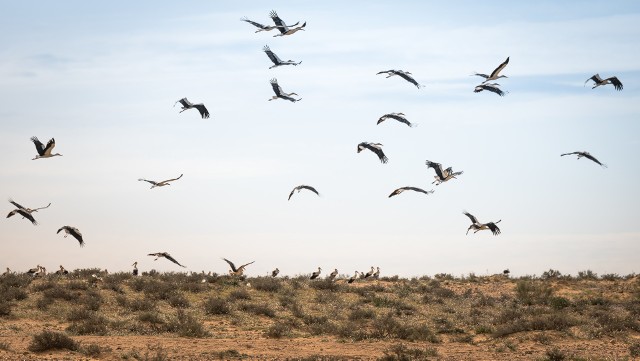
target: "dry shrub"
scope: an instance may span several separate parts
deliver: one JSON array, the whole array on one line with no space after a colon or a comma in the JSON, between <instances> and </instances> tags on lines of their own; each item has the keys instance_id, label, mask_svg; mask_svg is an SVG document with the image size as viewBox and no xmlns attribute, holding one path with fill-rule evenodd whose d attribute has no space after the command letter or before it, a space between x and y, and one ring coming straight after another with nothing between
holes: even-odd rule
<instances>
[{"instance_id":1,"label":"dry shrub","mask_svg":"<svg viewBox=\"0 0 640 361\"><path fill-rule=\"evenodd\" d=\"M629 348L630 356L635 357L640 357L640 342L636 342L629 346Z\"/></svg>"},{"instance_id":2,"label":"dry shrub","mask_svg":"<svg viewBox=\"0 0 640 361\"><path fill-rule=\"evenodd\" d=\"M240 289L232 291L229 295L228 299L233 301L238 300L248 300L252 299L248 291L244 289Z\"/></svg>"},{"instance_id":3,"label":"dry shrub","mask_svg":"<svg viewBox=\"0 0 640 361\"><path fill-rule=\"evenodd\" d=\"M265 332L265 336L269 338L275 338L277 339L290 336L291 334L291 325L288 323L280 321L277 321L268 328Z\"/></svg>"},{"instance_id":4,"label":"dry shrub","mask_svg":"<svg viewBox=\"0 0 640 361\"><path fill-rule=\"evenodd\" d=\"M258 315L274 318L276 315L274 310L270 308L267 304L248 303L244 303L239 306L240 311L248 312L253 314Z\"/></svg>"},{"instance_id":5,"label":"dry shrub","mask_svg":"<svg viewBox=\"0 0 640 361\"><path fill-rule=\"evenodd\" d=\"M169 297L170 298L166 301L173 307L178 308L186 308L190 306L190 304L188 300L183 294L179 293L176 293Z\"/></svg>"},{"instance_id":6,"label":"dry shrub","mask_svg":"<svg viewBox=\"0 0 640 361\"><path fill-rule=\"evenodd\" d=\"M531 305L546 304L553 293L552 288L548 285L542 282L530 281L523 280L518 282L516 286L516 296L519 301L523 304L527 305Z\"/></svg>"},{"instance_id":7,"label":"dry shrub","mask_svg":"<svg viewBox=\"0 0 640 361\"><path fill-rule=\"evenodd\" d=\"M176 315L167 325L167 331L176 333L180 336L185 337L195 337L199 338L206 337L210 335L208 331L204 327L204 325L193 316L187 313L180 309L177 311Z\"/></svg>"},{"instance_id":8,"label":"dry shrub","mask_svg":"<svg viewBox=\"0 0 640 361\"><path fill-rule=\"evenodd\" d=\"M78 350L79 346L77 342L63 333L46 330L38 334L34 335L28 349L33 352L42 352L59 349L67 349L73 351Z\"/></svg>"},{"instance_id":9,"label":"dry shrub","mask_svg":"<svg viewBox=\"0 0 640 361\"><path fill-rule=\"evenodd\" d=\"M283 289L282 284L280 279L269 277L258 277L251 280L251 283L254 289L260 291L276 293Z\"/></svg>"},{"instance_id":10,"label":"dry shrub","mask_svg":"<svg viewBox=\"0 0 640 361\"><path fill-rule=\"evenodd\" d=\"M72 323L67 327L67 331L77 335L107 335L107 324L110 322L103 316L97 314L93 312L88 313L88 317Z\"/></svg>"},{"instance_id":11,"label":"dry shrub","mask_svg":"<svg viewBox=\"0 0 640 361\"><path fill-rule=\"evenodd\" d=\"M341 285L331 280L325 279L322 279L318 280L314 280L309 283L310 287L317 290L323 290L335 292L339 291L341 289Z\"/></svg>"},{"instance_id":12,"label":"dry shrub","mask_svg":"<svg viewBox=\"0 0 640 361\"><path fill-rule=\"evenodd\" d=\"M231 309L229 305L229 302L221 298L213 297L209 297L204 303L203 307L206 314L211 315L225 315L231 313Z\"/></svg>"},{"instance_id":13,"label":"dry shrub","mask_svg":"<svg viewBox=\"0 0 640 361\"><path fill-rule=\"evenodd\" d=\"M398 361L421 360L426 360L433 357L437 357L438 353L436 349L432 347L418 348L410 348L403 344L397 344L392 346L388 349L384 351L384 356L378 359L378 361Z\"/></svg>"},{"instance_id":14,"label":"dry shrub","mask_svg":"<svg viewBox=\"0 0 640 361\"><path fill-rule=\"evenodd\" d=\"M357 308L352 310L348 317L349 321L353 321L370 320L375 318L376 316L375 312L373 310L364 308Z\"/></svg>"},{"instance_id":15,"label":"dry shrub","mask_svg":"<svg viewBox=\"0 0 640 361\"><path fill-rule=\"evenodd\" d=\"M2 300L1 302L0 300L0 317L5 317L10 315L12 310L13 305L10 302Z\"/></svg>"}]
</instances>

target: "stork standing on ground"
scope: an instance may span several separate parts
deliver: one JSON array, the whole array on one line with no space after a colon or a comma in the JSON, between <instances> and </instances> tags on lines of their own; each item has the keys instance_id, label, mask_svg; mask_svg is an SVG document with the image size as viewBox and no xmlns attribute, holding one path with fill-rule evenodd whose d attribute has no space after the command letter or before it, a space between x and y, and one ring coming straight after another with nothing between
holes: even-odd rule
<instances>
[{"instance_id":1,"label":"stork standing on ground","mask_svg":"<svg viewBox=\"0 0 640 361\"><path fill-rule=\"evenodd\" d=\"M509 269L505 269L504 271L503 269L503 275L507 277L509 277L510 271Z\"/></svg>"},{"instance_id":2,"label":"stork standing on ground","mask_svg":"<svg viewBox=\"0 0 640 361\"><path fill-rule=\"evenodd\" d=\"M160 258L164 258L176 264L181 267L185 268L187 267L181 264L168 253L166 252L158 252L156 253L152 253L147 255L157 257L153 260L156 261Z\"/></svg>"},{"instance_id":3,"label":"stork standing on ground","mask_svg":"<svg viewBox=\"0 0 640 361\"><path fill-rule=\"evenodd\" d=\"M138 270L137 266L138 262L136 260L136 263L135 261L133 265L132 263L133 268L132 273L133 276L138 276L139 271Z\"/></svg>"},{"instance_id":4,"label":"stork standing on ground","mask_svg":"<svg viewBox=\"0 0 640 361\"><path fill-rule=\"evenodd\" d=\"M442 164L426 160L426 164L429 168L433 168L436 174L434 177L436 179L432 183L438 185L448 181L455 178L463 173L463 171L457 172L453 172L452 167L446 168L448 169L442 170Z\"/></svg>"},{"instance_id":5,"label":"stork standing on ground","mask_svg":"<svg viewBox=\"0 0 640 361\"><path fill-rule=\"evenodd\" d=\"M350 284L352 283L359 278L359 272L357 271L355 271L355 274L351 277L349 278L348 283Z\"/></svg>"},{"instance_id":6,"label":"stork standing on ground","mask_svg":"<svg viewBox=\"0 0 640 361\"><path fill-rule=\"evenodd\" d=\"M255 261L250 262L240 266L241 267L236 267L233 262L225 258L221 258L228 263L231 269L229 270L229 274L233 276L242 276L246 267L249 265L254 263Z\"/></svg>"},{"instance_id":7,"label":"stork standing on ground","mask_svg":"<svg viewBox=\"0 0 640 361\"><path fill-rule=\"evenodd\" d=\"M263 50L269 58L274 64L273 66L269 67L269 69L271 69L280 66L287 65L291 65L296 66L302 63L300 62L296 62L292 60L282 61L266 44L263 48Z\"/></svg>"},{"instance_id":8,"label":"stork standing on ground","mask_svg":"<svg viewBox=\"0 0 640 361\"><path fill-rule=\"evenodd\" d=\"M481 84L475 87L474 92L477 93L484 91L484 90L492 92L497 94L500 96L504 96L505 92L503 91L499 88L500 84L496 83L492 83L488 84Z\"/></svg>"},{"instance_id":9,"label":"stork standing on ground","mask_svg":"<svg viewBox=\"0 0 640 361\"><path fill-rule=\"evenodd\" d=\"M375 271L374 272L374 268L372 265L370 271L365 274L363 278L367 278L372 276L373 275Z\"/></svg>"},{"instance_id":10,"label":"stork standing on ground","mask_svg":"<svg viewBox=\"0 0 640 361\"><path fill-rule=\"evenodd\" d=\"M3 276L11 274L11 271L9 267L6 267L6 271L1 275Z\"/></svg>"},{"instance_id":11,"label":"stork standing on ground","mask_svg":"<svg viewBox=\"0 0 640 361\"><path fill-rule=\"evenodd\" d=\"M497 225L501 220L495 222L481 223L478 221L476 217L465 211L463 211L463 215L464 214L471 219L472 223L468 229L466 234L468 234L469 230L473 229L475 233L482 230L490 229L493 234L494 235L498 236L501 232Z\"/></svg>"},{"instance_id":12,"label":"stork standing on ground","mask_svg":"<svg viewBox=\"0 0 640 361\"><path fill-rule=\"evenodd\" d=\"M276 95L269 99L268 98L269 101L278 99L279 98L291 101L292 102L296 102L301 100L303 98L297 99L296 99L290 96L294 95L298 96L298 94L296 93L285 93L280 86L279 86L276 78L274 78L270 80L273 90Z\"/></svg>"},{"instance_id":13,"label":"stork standing on ground","mask_svg":"<svg viewBox=\"0 0 640 361\"><path fill-rule=\"evenodd\" d=\"M607 165L602 163L588 152L584 151L580 152L581 151L577 151L575 152L561 154L561 156L572 155L574 154L577 155L577 159L584 157L596 163L605 168L607 168Z\"/></svg>"},{"instance_id":14,"label":"stork standing on ground","mask_svg":"<svg viewBox=\"0 0 640 361\"><path fill-rule=\"evenodd\" d=\"M181 103L182 107L182 110L178 113L182 113L186 110L194 108L198 110L203 120L204 119L209 118L210 114L206 107L201 103L195 104L191 103L186 97L177 101L174 105L174 108L177 103Z\"/></svg>"},{"instance_id":15,"label":"stork standing on ground","mask_svg":"<svg viewBox=\"0 0 640 361\"><path fill-rule=\"evenodd\" d=\"M60 264L60 269L54 273L58 274L56 275L68 275L69 272L61 265Z\"/></svg>"},{"instance_id":16,"label":"stork standing on ground","mask_svg":"<svg viewBox=\"0 0 640 361\"><path fill-rule=\"evenodd\" d=\"M44 158L48 158L56 156L62 156L62 154L57 153L53 154L51 153L55 146L55 139L51 138L47 143L46 147L39 141L37 137L34 136L30 138L34 144L38 153L33 160Z\"/></svg>"},{"instance_id":17,"label":"stork standing on ground","mask_svg":"<svg viewBox=\"0 0 640 361\"><path fill-rule=\"evenodd\" d=\"M410 127L414 127L419 125L415 123L411 123L405 118L403 113L388 113L379 118L378 122L377 120L377 125L381 123L387 119L392 119L396 120L401 123L403 123Z\"/></svg>"},{"instance_id":18,"label":"stork standing on ground","mask_svg":"<svg viewBox=\"0 0 640 361\"><path fill-rule=\"evenodd\" d=\"M85 243L83 240L83 236L77 228L69 226L63 226L56 232L57 234L63 231L65 232L64 237L65 238L69 235L73 236L79 243L81 248L82 247L83 247Z\"/></svg>"},{"instance_id":19,"label":"stork standing on ground","mask_svg":"<svg viewBox=\"0 0 640 361\"><path fill-rule=\"evenodd\" d=\"M329 280L334 280L338 275L338 271L337 269L333 269L335 270L329 274Z\"/></svg>"},{"instance_id":20,"label":"stork standing on ground","mask_svg":"<svg viewBox=\"0 0 640 361\"><path fill-rule=\"evenodd\" d=\"M156 187L160 187L164 186L169 185L170 182L178 180L182 178L183 174L182 173L179 177L162 181L161 182L157 182L150 180L140 178L138 181L144 181L149 183L153 185L149 188L152 189Z\"/></svg>"},{"instance_id":21,"label":"stork standing on ground","mask_svg":"<svg viewBox=\"0 0 640 361\"><path fill-rule=\"evenodd\" d=\"M607 85L608 84L612 84L617 91L621 91L623 89L623 85L620 80L616 77L615 76L607 78L603 80L599 75L600 74L596 74L591 77L585 81L585 85L590 80L594 81L595 85L591 88L594 89L599 86Z\"/></svg>"},{"instance_id":22,"label":"stork standing on ground","mask_svg":"<svg viewBox=\"0 0 640 361\"><path fill-rule=\"evenodd\" d=\"M318 271L313 272L311 276L310 277L311 280L318 278L321 273L321 269L322 268L318 267Z\"/></svg>"},{"instance_id":23,"label":"stork standing on ground","mask_svg":"<svg viewBox=\"0 0 640 361\"><path fill-rule=\"evenodd\" d=\"M305 189L309 190L313 192L319 196L319 194L317 190L314 187L306 185L301 185L297 186L291 191L289 195L288 200L290 200L293 195L296 191L299 192L303 189Z\"/></svg>"},{"instance_id":24,"label":"stork standing on ground","mask_svg":"<svg viewBox=\"0 0 640 361\"><path fill-rule=\"evenodd\" d=\"M35 268L33 268L29 269L26 273L32 275L33 275L41 270L43 267L38 264Z\"/></svg>"},{"instance_id":25,"label":"stork standing on ground","mask_svg":"<svg viewBox=\"0 0 640 361\"><path fill-rule=\"evenodd\" d=\"M277 268L273 270L271 274L271 276L275 278L279 274L280 270Z\"/></svg>"},{"instance_id":26,"label":"stork standing on ground","mask_svg":"<svg viewBox=\"0 0 640 361\"><path fill-rule=\"evenodd\" d=\"M384 164L388 162L388 159L382 150L382 144L378 143L363 142L357 145L357 153L360 153L362 150L367 149L371 151L376 154L382 163Z\"/></svg>"},{"instance_id":27,"label":"stork standing on ground","mask_svg":"<svg viewBox=\"0 0 640 361\"><path fill-rule=\"evenodd\" d=\"M383 74L387 74L386 78L388 78L396 75L401 77L407 81L413 84L419 89L424 86L420 84L412 77L410 72L406 72L402 70L388 70L386 71L381 71L376 74L376 75Z\"/></svg>"},{"instance_id":28,"label":"stork standing on ground","mask_svg":"<svg viewBox=\"0 0 640 361\"><path fill-rule=\"evenodd\" d=\"M379 279L380 272L380 268L378 267L376 267L376 273L375 271L372 277L375 279Z\"/></svg>"},{"instance_id":29,"label":"stork standing on ground","mask_svg":"<svg viewBox=\"0 0 640 361\"><path fill-rule=\"evenodd\" d=\"M280 34L273 35L274 37L291 35L300 30L304 31L304 27L306 27L306 22L303 23L303 25L297 27L291 28L284 23L279 17L276 12L272 10L270 13L270 16L276 25L278 30L280 31ZM290 26L292 27L298 24L300 22L296 22L298 23Z\"/></svg>"},{"instance_id":30,"label":"stork standing on ground","mask_svg":"<svg viewBox=\"0 0 640 361\"><path fill-rule=\"evenodd\" d=\"M407 186L408 187L402 187L395 190L388 196L389 198L399 194L407 190L415 191L416 192L420 192L426 194L434 193L434 190L432 190L426 191L420 188L415 187L411 187Z\"/></svg>"},{"instance_id":31,"label":"stork standing on ground","mask_svg":"<svg viewBox=\"0 0 640 361\"><path fill-rule=\"evenodd\" d=\"M498 74L506 67L509 62L509 56L507 59L496 68L493 71L490 75L478 73L477 72L472 75L479 76L485 79L483 83L486 83L487 81L496 80L500 78L507 78L507 76Z\"/></svg>"}]
</instances>

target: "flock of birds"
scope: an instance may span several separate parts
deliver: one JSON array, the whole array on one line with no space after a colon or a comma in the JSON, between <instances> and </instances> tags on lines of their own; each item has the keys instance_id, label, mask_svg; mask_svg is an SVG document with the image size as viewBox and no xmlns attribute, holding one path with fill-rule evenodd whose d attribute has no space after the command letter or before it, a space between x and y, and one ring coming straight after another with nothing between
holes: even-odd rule
<instances>
[{"instance_id":1,"label":"flock of birds","mask_svg":"<svg viewBox=\"0 0 640 361\"><path fill-rule=\"evenodd\" d=\"M279 30L274 37L289 36L305 30L306 22L299 26L299 22L288 26L273 10L269 15L275 25L264 25L245 18L241 20L257 27L256 33ZM500 89L500 84L491 82L508 76L500 74L508 66L510 58L509 57L489 74L477 73L471 75L480 77L485 80L474 88L474 93L489 91L503 97L507 92ZM454 172L451 166L443 170L442 164L427 160L425 164L436 172L432 184L439 185L463 175L462 171ZM52 158L63 154L52 152L57 143L52 137L45 146L35 135L31 140L35 146L37 154L32 160ZM51 203L44 207L34 208L26 208L11 199L9 201L15 208L8 213L7 218L18 215L35 225L39 224L32 214L49 207ZM482 223L473 215L465 211L462 213L469 218L471 223L467 230L467 235L472 229L474 234L482 230L490 230L493 235L499 235L501 232L497 225L500 221ZM368 150L375 154L383 165L389 160L382 150L382 143L362 142L357 145L357 153ZM279 86L277 79L273 78L269 81L275 94L268 101L280 99L296 102L301 100L296 93L287 93ZM593 81L594 85L591 89L610 84L618 91L624 89L621 81L615 76L603 79L596 73L584 82ZM203 103L193 104L186 97L177 101L174 105L180 103L182 107L180 113L190 109L197 109L202 119L210 118L210 113ZM262 49L273 64L269 69L287 65L297 66L303 62L291 60L283 61L266 44ZM419 89L424 86L416 81L410 72L401 70L385 70L376 74L386 74L386 78L397 76L414 85ZM418 125L410 122L403 113L388 113L378 119L377 125L389 119L395 120L410 127L414 127ZM62 226L56 233L64 232L64 238L70 235L76 239L82 248L85 244L82 234L76 227ZM394 197L406 191L411 191L428 195L435 191L411 186L405 186L394 190L388 197ZM372 267L370 272L357 272L348 280L349 284L360 278L378 278L381 269ZM255 262L250 262L237 267L229 259L223 258L230 266L229 275L242 276L246 267ZM561 156L574 155L579 159L584 157L603 167L607 167L585 150L561 154ZM151 189L166 186L182 178L183 174L178 177L161 181L155 181L141 178L137 180L151 183ZM307 190L319 196L321 194L311 185L298 185L289 193L288 200L297 192ZM156 259L164 258L185 269L185 266L181 264L167 252L148 253ZM46 274L46 268L39 265L35 268L31 269L26 273L34 275ZM317 279L322 272L319 266L317 271L312 273L310 279ZM328 277L333 281L338 275L337 268ZM138 275L137 262L132 265L134 275ZM280 272L277 267L271 274L275 278ZM58 274L68 273L61 265Z\"/></svg>"}]
</instances>

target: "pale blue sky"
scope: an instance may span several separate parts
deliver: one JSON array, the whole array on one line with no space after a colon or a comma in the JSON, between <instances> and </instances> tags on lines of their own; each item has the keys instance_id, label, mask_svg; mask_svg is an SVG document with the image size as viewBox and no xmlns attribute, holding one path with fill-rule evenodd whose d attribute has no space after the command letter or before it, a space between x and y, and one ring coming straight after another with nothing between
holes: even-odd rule
<instances>
[{"instance_id":1,"label":"pale blue sky","mask_svg":"<svg viewBox=\"0 0 640 361\"><path fill-rule=\"evenodd\" d=\"M541 1L527 4L496 2L299 2L158 2L154 1L94 3L86 2L3 1L0 17L0 135L0 196L30 207L53 204L35 215L38 227L16 217L0 222L0 266L22 271L40 263L49 269L98 267L125 271L136 260L142 270L180 271L171 263L145 256L149 252L167 251L193 271L227 272L221 256L240 262L256 260L247 273L261 276L277 266L287 275L312 272L317 266L350 274L377 265L387 275L494 273L509 267L514 274L539 274L550 267L571 274L587 268L599 273L639 273L640 225L637 218L640 141L640 55L640 4L636 2ZM278 39L239 20L243 16L268 25L272 7L286 22L307 21L306 31ZM509 94L503 98L489 93L474 94L474 71L489 73L509 55L511 60L500 83ZM426 158L465 172L460 179L432 188L433 172L425 167ZM501 219L502 235L495 237L488 232L464 236L470 221L461 212L466 209L484 222ZM35 161L31 135L44 140L55 137L61 157ZM594 73L621 78L625 88L619 93L609 86L592 89L583 82ZM180 113L172 104L183 96L206 105L212 118L202 120L195 110ZM302 102L267 101L273 94L268 80L275 77L286 92L297 92ZM390 161L383 166L371 152L355 153L361 141L381 142ZM387 79L376 72L391 69L409 70L424 87L420 90L396 77ZM266 44L284 60L302 61L301 66L274 68L261 49ZM84 234L86 248L54 232L62 225L76 226ZM606 170L591 162L558 155L585 149L610 166ZM377 118L388 112L403 112L418 128L388 121L376 126ZM406 192L389 200L387 194L403 185L437 190L430 196ZM137 178L160 180L185 175L171 186L152 190ZM289 191L298 184L315 185L322 197L300 192L287 202Z\"/></svg>"}]
</instances>

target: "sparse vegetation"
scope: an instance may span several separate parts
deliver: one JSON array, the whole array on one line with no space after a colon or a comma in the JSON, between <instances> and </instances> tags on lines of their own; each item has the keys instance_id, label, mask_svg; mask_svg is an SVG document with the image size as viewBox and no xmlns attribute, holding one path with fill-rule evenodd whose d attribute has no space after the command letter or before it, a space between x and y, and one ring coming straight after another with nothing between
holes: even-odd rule
<instances>
[{"instance_id":1,"label":"sparse vegetation","mask_svg":"<svg viewBox=\"0 0 640 361\"><path fill-rule=\"evenodd\" d=\"M33 352L42 352L59 349L65 349L73 351L77 351L79 347L78 343L68 336L63 333L46 330L33 336L28 349Z\"/></svg>"}]
</instances>

